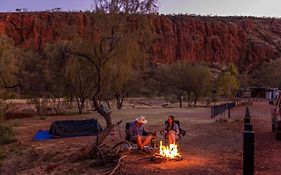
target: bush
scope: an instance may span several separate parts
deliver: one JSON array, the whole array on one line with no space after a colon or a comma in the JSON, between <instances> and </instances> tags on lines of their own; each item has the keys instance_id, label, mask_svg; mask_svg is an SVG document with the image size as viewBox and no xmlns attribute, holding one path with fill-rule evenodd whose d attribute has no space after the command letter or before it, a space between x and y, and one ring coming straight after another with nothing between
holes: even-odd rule
<instances>
[{"instance_id":1,"label":"bush","mask_svg":"<svg viewBox=\"0 0 281 175\"><path fill-rule=\"evenodd\" d=\"M5 153L1 147L0 148L0 167L3 166L4 158L5 160L6 156Z\"/></svg>"},{"instance_id":2,"label":"bush","mask_svg":"<svg viewBox=\"0 0 281 175\"><path fill-rule=\"evenodd\" d=\"M14 103L11 101L0 99L0 123L4 120L4 116L7 111L9 111L13 106L14 108Z\"/></svg>"},{"instance_id":3,"label":"bush","mask_svg":"<svg viewBox=\"0 0 281 175\"><path fill-rule=\"evenodd\" d=\"M15 134L11 127L2 125L0 125L0 146L3 145L11 143L16 141L15 136Z\"/></svg>"},{"instance_id":4,"label":"bush","mask_svg":"<svg viewBox=\"0 0 281 175\"><path fill-rule=\"evenodd\" d=\"M4 159L6 156L3 150L0 148L0 161Z\"/></svg>"}]
</instances>

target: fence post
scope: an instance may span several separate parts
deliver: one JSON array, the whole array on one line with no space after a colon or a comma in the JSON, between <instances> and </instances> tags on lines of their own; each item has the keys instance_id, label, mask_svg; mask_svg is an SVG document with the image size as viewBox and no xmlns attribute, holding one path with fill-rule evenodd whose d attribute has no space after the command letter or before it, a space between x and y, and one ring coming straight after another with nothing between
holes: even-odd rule
<instances>
[{"instance_id":1,"label":"fence post","mask_svg":"<svg viewBox=\"0 0 281 175\"><path fill-rule=\"evenodd\" d=\"M252 131L244 131L243 138L244 136L243 143L243 175L254 175L254 151L255 133Z\"/></svg>"},{"instance_id":2,"label":"fence post","mask_svg":"<svg viewBox=\"0 0 281 175\"><path fill-rule=\"evenodd\" d=\"M215 106L211 106L211 120L214 116L214 112L215 114L214 110Z\"/></svg>"},{"instance_id":3,"label":"fence post","mask_svg":"<svg viewBox=\"0 0 281 175\"><path fill-rule=\"evenodd\" d=\"M245 123L244 126L244 131L252 131L252 124L248 123Z\"/></svg>"},{"instance_id":4,"label":"fence post","mask_svg":"<svg viewBox=\"0 0 281 175\"><path fill-rule=\"evenodd\" d=\"M251 118L247 117L245 117L244 120L244 124L250 124L251 122Z\"/></svg>"},{"instance_id":5,"label":"fence post","mask_svg":"<svg viewBox=\"0 0 281 175\"><path fill-rule=\"evenodd\" d=\"M246 110L245 115L246 117L250 117L250 113L249 108L250 107L246 106Z\"/></svg>"}]
</instances>

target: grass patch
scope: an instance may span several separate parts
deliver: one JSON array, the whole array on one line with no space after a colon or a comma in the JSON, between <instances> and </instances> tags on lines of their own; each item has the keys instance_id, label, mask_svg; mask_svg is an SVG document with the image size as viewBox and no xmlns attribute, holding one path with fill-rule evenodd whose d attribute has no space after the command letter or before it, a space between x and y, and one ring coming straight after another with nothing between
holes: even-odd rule
<instances>
[{"instance_id":1,"label":"grass patch","mask_svg":"<svg viewBox=\"0 0 281 175\"><path fill-rule=\"evenodd\" d=\"M7 126L2 124L0 126L0 146L3 145L12 143L16 141L15 136L15 134L11 126Z\"/></svg>"},{"instance_id":2,"label":"grass patch","mask_svg":"<svg viewBox=\"0 0 281 175\"><path fill-rule=\"evenodd\" d=\"M17 119L12 119L14 120L10 120L6 122L5 126L13 127L17 127L20 126L20 121Z\"/></svg>"}]
</instances>

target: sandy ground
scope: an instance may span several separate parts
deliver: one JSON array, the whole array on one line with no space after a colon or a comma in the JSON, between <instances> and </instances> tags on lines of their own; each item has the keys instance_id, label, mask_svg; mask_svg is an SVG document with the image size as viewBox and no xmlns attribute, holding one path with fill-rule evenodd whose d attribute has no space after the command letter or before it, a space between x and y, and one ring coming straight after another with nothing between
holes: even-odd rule
<instances>
[{"instance_id":1,"label":"sandy ground","mask_svg":"<svg viewBox=\"0 0 281 175\"><path fill-rule=\"evenodd\" d=\"M125 123L133 120L142 114L148 118L147 128L152 131L157 131L162 128L164 122L170 114L174 115L180 121L182 126L186 131L187 135L183 137L180 147L180 152L184 159L181 161L172 161L159 163L155 163L149 160L150 155L131 153L124 159L125 163L120 174L140 175L138 174L159 174L163 175L168 174L207 175L237 175L242 174L243 140L243 119L245 112L245 107L237 107L231 111L231 117L227 122L215 121L219 118L210 119L210 108L159 108L147 108L131 109L113 110L112 115L114 122L124 120L121 129L123 136ZM53 121L67 119L82 119L94 117L98 119L103 126L104 124L103 118L95 113L84 115L76 115L49 117L45 119L35 118L15 120L13 121L19 142L5 146L1 149L5 152L6 158L0 162L0 174L103 174L103 168L94 168L89 166L88 162L73 162L67 161L80 149L93 143L95 136L56 139L52 139L43 141L33 141L32 138L38 129L48 129ZM250 107L250 111L252 116L253 128L256 134L255 155L255 174L259 175L281 174L281 142L275 141L274 135L271 131L271 122L270 107L265 100L264 102L255 102ZM121 139L116 128L115 133L106 140L106 144L111 145L118 143Z\"/></svg>"}]
</instances>

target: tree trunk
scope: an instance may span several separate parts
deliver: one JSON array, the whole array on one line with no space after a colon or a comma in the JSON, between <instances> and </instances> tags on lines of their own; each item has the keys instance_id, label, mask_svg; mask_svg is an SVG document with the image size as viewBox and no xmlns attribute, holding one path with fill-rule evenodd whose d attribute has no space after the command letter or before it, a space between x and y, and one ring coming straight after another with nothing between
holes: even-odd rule
<instances>
[{"instance_id":1,"label":"tree trunk","mask_svg":"<svg viewBox=\"0 0 281 175\"><path fill-rule=\"evenodd\" d=\"M191 105L191 99L190 95L191 97L190 92L187 96L187 101L189 108Z\"/></svg>"},{"instance_id":2,"label":"tree trunk","mask_svg":"<svg viewBox=\"0 0 281 175\"><path fill-rule=\"evenodd\" d=\"M72 109L73 105L73 96L72 93L69 99L69 108Z\"/></svg>"},{"instance_id":3,"label":"tree trunk","mask_svg":"<svg viewBox=\"0 0 281 175\"><path fill-rule=\"evenodd\" d=\"M123 102L124 98L124 95L120 94L116 94L115 97L116 97L117 105L117 109L121 109L122 107Z\"/></svg>"},{"instance_id":4,"label":"tree trunk","mask_svg":"<svg viewBox=\"0 0 281 175\"><path fill-rule=\"evenodd\" d=\"M79 114L82 114L84 107L84 105L85 99L77 98L77 101L76 99L77 103Z\"/></svg>"},{"instance_id":5,"label":"tree trunk","mask_svg":"<svg viewBox=\"0 0 281 175\"><path fill-rule=\"evenodd\" d=\"M34 98L30 101L32 101L32 103L34 103L37 114L40 115L41 113L41 105L40 98Z\"/></svg>"},{"instance_id":6,"label":"tree trunk","mask_svg":"<svg viewBox=\"0 0 281 175\"><path fill-rule=\"evenodd\" d=\"M112 122L111 113L106 112L101 105L100 105L95 97L93 97L93 103L96 111L103 116L106 122L106 127L101 134L98 135L98 138L96 142L96 146L99 146L107 137L112 130L113 130L114 126Z\"/></svg>"},{"instance_id":7,"label":"tree trunk","mask_svg":"<svg viewBox=\"0 0 281 175\"><path fill-rule=\"evenodd\" d=\"M194 107L196 107L197 102L198 98L199 97L195 97L194 102Z\"/></svg>"},{"instance_id":8,"label":"tree trunk","mask_svg":"<svg viewBox=\"0 0 281 175\"><path fill-rule=\"evenodd\" d=\"M182 108L182 96L179 96L180 108Z\"/></svg>"},{"instance_id":9,"label":"tree trunk","mask_svg":"<svg viewBox=\"0 0 281 175\"><path fill-rule=\"evenodd\" d=\"M59 115L58 114L60 108L60 104L61 102L59 98L56 106L55 109L55 115Z\"/></svg>"}]
</instances>

